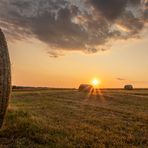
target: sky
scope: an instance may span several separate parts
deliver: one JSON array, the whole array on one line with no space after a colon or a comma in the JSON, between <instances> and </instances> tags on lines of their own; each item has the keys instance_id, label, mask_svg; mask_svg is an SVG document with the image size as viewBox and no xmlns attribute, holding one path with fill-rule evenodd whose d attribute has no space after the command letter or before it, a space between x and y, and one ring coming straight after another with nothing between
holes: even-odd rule
<instances>
[{"instance_id":1,"label":"sky","mask_svg":"<svg viewBox=\"0 0 148 148\"><path fill-rule=\"evenodd\" d=\"M13 85L32 86L63 87L77 88L82 83L88 83L95 78L102 80L100 87L114 88L122 87L126 84L132 84L136 87L148 87L148 7L148 0L66 0L14 0L1 0L0 5L0 28L2 28L6 36L8 44L12 66L12 79Z\"/></svg>"}]
</instances>

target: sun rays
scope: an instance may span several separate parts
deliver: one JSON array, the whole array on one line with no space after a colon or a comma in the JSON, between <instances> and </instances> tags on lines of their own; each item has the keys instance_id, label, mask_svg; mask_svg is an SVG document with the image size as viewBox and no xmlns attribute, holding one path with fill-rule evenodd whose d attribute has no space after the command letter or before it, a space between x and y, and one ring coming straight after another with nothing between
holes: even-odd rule
<instances>
[{"instance_id":1,"label":"sun rays","mask_svg":"<svg viewBox=\"0 0 148 148\"><path fill-rule=\"evenodd\" d=\"M102 82L101 83L101 79L97 78L93 78L90 82L90 83L93 87L86 93L86 101L95 100L97 101L98 100L102 102L106 101L105 100L105 98L101 89L100 86Z\"/></svg>"}]
</instances>

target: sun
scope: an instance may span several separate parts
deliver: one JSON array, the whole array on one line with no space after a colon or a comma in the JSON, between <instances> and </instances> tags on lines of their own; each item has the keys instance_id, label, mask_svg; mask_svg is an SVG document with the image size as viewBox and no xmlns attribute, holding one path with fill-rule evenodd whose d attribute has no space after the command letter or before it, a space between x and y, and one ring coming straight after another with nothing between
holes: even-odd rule
<instances>
[{"instance_id":1,"label":"sun","mask_svg":"<svg viewBox=\"0 0 148 148\"><path fill-rule=\"evenodd\" d=\"M95 78L95 79L92 80L91 83L94 87L96 87L100 85L101 84L101 80Z\"/></svg>"}]
</instances>

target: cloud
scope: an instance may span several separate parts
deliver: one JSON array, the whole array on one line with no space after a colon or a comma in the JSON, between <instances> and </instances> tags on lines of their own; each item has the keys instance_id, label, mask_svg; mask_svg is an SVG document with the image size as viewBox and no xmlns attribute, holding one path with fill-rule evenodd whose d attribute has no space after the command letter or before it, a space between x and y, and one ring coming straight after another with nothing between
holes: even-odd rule
<instances>
[{"instance_id":1,"label":"cloud","mask_svg":"<svg viewBox=\"0 0 148 148\"><path fill-rule=\"evenodd\" d=\"M126 0L91 0L92 5L95 7L100 14L102 16L109 20L113 20L117 18L117 17L121 15L121 14L124 10L126 5Z\"/></svg>"},{"instance_id":2,"label":"cloud","mask_svg":"<svg viewBox=\"0 0 148 148\"><path fill-rule=\"evenodd\" d=\"M128 83L135 84L148 84L148 81L136 80L130 80L123 78L118 77L117 79L116 77L116 80Z\"/></svg>"},{"instance_id":3,"label":"cloud","mask_svg":"<svg viewBox=\"0 0 148 148\"><path fill-rule=\"evenodd\" d=\"M125 81L127 79L121 78L115 78L120 81Z\"/></svg>"},{"instance_id":4,"label":"cloud","mask_svg":"<svg viewBox=\"0 0 148 148\"><path fill-rule=\"evenodd\" d=\"M144 19L147 23L148 21L148 0L145 4L144 11Z\"/></svg>"},{"instance_id":5,"label":"cloud","mask_svg":"<svg viewBox=\"0 0 148 148\"><path fill-rule=\"evenodd\" d=\"M53 58L57 58L65 55L60 51L48 50L48 52L47 52L49 55L49 57Z\"/></svg>"},{"instance_id":6,"label":"cloud","mask_svg":"<svg viewBox=\"0 0 148 148\"><path fill-rule=\"evenodd\" d=\"M147 9L147 2L143 0L82 0L34 0L1 0L0 7L0 25L11 39L18 40L34 37L48 45L49 48L48 53L52 56L57 57L59 54L56 56L57 50L72 50L83 51L86 53L95 53L99 51L104 51L106 48L106 44L112 39L127 39L137 37L147 21Z\"/></svg>"},{"instance_id":7,"label":"cloud","mask_svg":"<svg viewBox=\"0 0 148 148\"><path fill-rule=\"evenodd\" d=\"M95 8L97 9L98 13L100 13L100 15L111 21L112 21L118 18L126 11L127 7L134 7L132 8L139 7L141 4L141 0L89 0L94 7Z\"/></svg>"}]
</instances>

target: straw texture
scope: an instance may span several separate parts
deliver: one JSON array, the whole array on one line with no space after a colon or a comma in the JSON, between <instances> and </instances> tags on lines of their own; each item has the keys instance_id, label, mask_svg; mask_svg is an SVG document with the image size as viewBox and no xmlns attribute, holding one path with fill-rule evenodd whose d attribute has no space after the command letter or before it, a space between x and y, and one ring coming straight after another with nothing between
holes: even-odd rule
<instances>
[{"instance_id":1,"label":"straw texture","mask_svg":"<svg viewBox=\"0 0 148 148\"><path fill-rule=\"evenodd\" d=\"M8 49L5 37L1 29L0 30L0 128L2 125L4 120L5 114L7 109L10 96L11 90L11 77L10 60L8 50Z\"/></svg>"}]
</instances>

